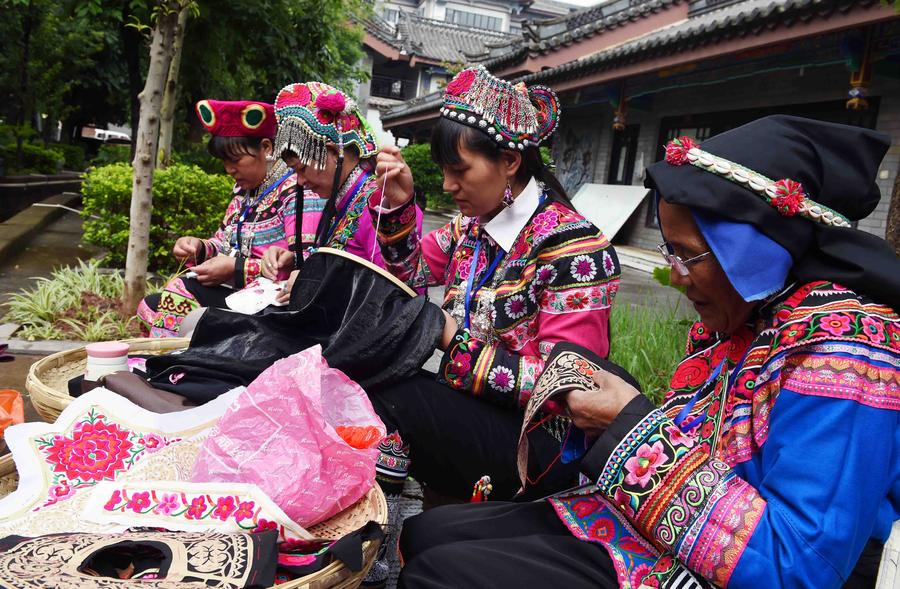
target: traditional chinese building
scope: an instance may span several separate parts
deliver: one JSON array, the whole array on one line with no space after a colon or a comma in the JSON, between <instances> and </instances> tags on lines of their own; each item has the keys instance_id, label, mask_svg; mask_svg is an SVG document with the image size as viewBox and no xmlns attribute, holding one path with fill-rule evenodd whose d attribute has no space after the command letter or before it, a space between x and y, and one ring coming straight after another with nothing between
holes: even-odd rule
<instances>
[{"instance_id":1,"label":"traditional chinese building","mask_svg":"<svg viewBox=\"0 0 900 589\"><path fill-rule=\"evenodd\" d=\"M475 60L503 78L554 87L563 101L563 117L552 147L559 177L572 195L585 185L641 185L645 166L661 158L664 142L677 135L690 135L700 140L767 114L786 113L875 128L891 135L894 140L877 178L883 197L878 209L859 223L859 228L884 237L891 190L900 168L900 13L894 5L875 0L843 2L831 0L614 0L555 19L524 25L522 35L504 44L490 44ZM383 125L397 136L425 142L438 113L440 94L435 92L399 104L382 114ZM634 209L614 242L650 249L660 240L653 199L636 200ZM591 189L602 194L603 186Z\"/></svg>"}]
</instances>

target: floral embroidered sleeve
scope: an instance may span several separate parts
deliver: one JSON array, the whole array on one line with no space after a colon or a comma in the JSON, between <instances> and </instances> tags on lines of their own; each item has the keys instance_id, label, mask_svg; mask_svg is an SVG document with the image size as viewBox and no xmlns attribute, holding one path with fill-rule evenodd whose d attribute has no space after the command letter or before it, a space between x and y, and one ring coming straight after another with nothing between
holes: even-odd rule
<instances>
[{"instance_id":1,"label":"floral embroidered sleeve","mask_svg":"<svg viewBox=\"0 0 900 589\"><path fill-rule=\"evenodd\" d=\"M900 395L897 356L878 367L870 356L848 354L809 354L789 359L778 378L777 402L772 406L765 444L746 461L731 466L711 456L710 445L716 434L720 403L712 401L699 431L684 432L670 419L644 399L630 403L591 450L581 466L586 473L596 477L599 492L614 504L648 540L696 573L722 587L756 589L763 578L767 587L798 587L839 588L845 583L869 537L886 538L892 518L878 517L886 495L896 508L900 503L900 463L896 458L900 443L898 413L881 407L883 399L897 406ZM848 362L866 364L872 369L864 376L849 370L841 380L833 378ZM664 575L673 558L661 558L654 572ZM880 390L881 400L873 404L871 392ZM822 394L821 387L830 387L835 394ZM885 529L878 529L878 520L888 520ZM811 385L817 374L828 378ZM814 394L809 393L810 385L821 389Z\"/></svg>"},{"instance_id":2,"label":"floral embroidered sleeve","mask_svg":"<svg viewBox=\"0 0 900 589\"><path fill-rule=\"evenodd\" d=\"M465 328L460 328L445 352L438 378L453 388L465 391L501 406L524 407L544 366L544 361L556 343L566 341L580 345L603 357L607 356L609 348L608 329L610 307L619 284L619 266L613 250L606 239L592 228L586 231L565 233L545 242L532 262L535 269L529 284L524 277L514 284L503 283L496 292L494 332L508 336L519 345L514 349L498 341L491 343L480 340ZM526 345L532 352L525 352Z\"/></svg>"},{"instance_id":3,"label":"floral embroidered sleeve","mask_svg":"<svg viewBox=\"0 0 900 589\"><path fill-rule=\"evenodd\" d=\"M380 246L386 269L399 279L418 289L428 286L437 286L446 284L447 268L454 245L461 235L462 217L458 215L453 221L423 237L421 233L422 214L415 202L411 200L404 205L390 210L382 210L377 238ZM369 205L369 212L374 224L378 218L379 209L371 199Z\"/></svg>"}]
</instances>

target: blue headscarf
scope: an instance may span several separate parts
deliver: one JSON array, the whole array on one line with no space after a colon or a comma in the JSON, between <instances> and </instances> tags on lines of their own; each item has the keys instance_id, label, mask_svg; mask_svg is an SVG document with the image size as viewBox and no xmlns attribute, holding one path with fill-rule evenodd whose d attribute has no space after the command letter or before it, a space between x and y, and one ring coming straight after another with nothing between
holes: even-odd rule
<instances>
[{"instance_id":1,"label":"blue headscarf","mask_svg":"<svg viewBox=\"0 0 900 589\"><path fill-rule=\"evenodd\" d=\"M690 208L692 213L705 239L731 283L744 300L749 302L763 299L779 291L784 287L788 274L794 263L792 257L786 249L762 233L753 224L731 221L710 213Z\"/></svg>"}]
</instances>

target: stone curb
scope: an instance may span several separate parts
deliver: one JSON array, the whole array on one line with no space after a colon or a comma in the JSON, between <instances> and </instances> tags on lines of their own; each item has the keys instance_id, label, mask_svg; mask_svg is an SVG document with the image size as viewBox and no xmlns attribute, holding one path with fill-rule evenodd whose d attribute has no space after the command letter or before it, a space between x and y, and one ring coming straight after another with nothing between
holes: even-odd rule
<instances>
[{"instance_id":1,"label":"stone curb","mask_svg":"<svg viewBox=\"0 0 900 589\"><path fill-rule=\"evenodd\" d=\"M8 257L32 239L36 233L58 218L66 211L56 207L37 207L31 206L0 224L0 259ZM45 204L59 204L70 206L81 197L78 193L62 193L40 201Z\"/></svg>"},{"instance_id":2,"label":"stone curb","mask_svg":"<svg viewBox=\"0 0 900 589\"><path fill-rule=\"evenodd\" d=\"M47 355L84 346L88 342L51 340L41 340L31 341L19 339L9 339L2 342L8 344L8 348L7 352L14 355L18 354L27 355Z\"/></svg>"}]
</instances>

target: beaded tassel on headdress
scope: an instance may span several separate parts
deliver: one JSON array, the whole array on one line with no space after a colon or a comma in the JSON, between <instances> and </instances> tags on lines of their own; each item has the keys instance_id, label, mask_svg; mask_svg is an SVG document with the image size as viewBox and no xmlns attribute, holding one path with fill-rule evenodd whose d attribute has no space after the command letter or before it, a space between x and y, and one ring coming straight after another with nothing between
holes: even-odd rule
<instances>
[{"instance_id":1,"label":"beaded tassel on headdress","mask_svg":"<svg viewBox=\"0 0 900 589\"><path fill-rule=\"evenodd\" d=\"M279 124L275 142L276 146L275 153L280 154L286 151L292 152L303 162L307 162L317 169L324 169L325 165L327 138L323 136L314 135L304 128L305 123L297 119L285 119Z\"/></svg>"}]
</instances>

